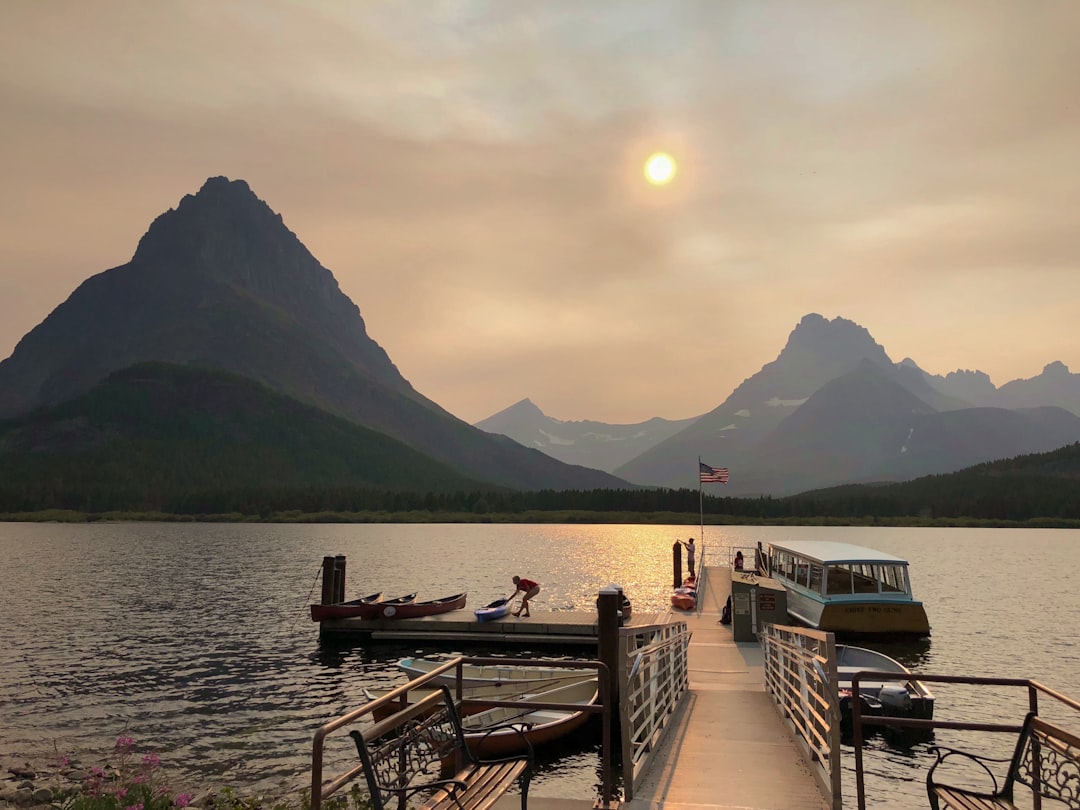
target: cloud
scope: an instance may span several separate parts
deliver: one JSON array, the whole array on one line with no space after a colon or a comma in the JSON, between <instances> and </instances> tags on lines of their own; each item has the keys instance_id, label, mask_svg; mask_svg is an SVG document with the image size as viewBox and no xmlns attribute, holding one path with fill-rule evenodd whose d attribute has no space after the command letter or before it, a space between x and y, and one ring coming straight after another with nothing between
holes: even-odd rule
<instances>
[{"instance_id":1,"label":"cloud","mask_svg":"<svg viewBox=\"0 0 1080 810\"><path fill-rule=\"evenodd\" d=\"M0 28L0 170L8 189L0 198L0 356L89 275L127 260L149 222L212 175L243 177L330 270L361 309L371 334L420 391L472 422L527 396L556 418L626 421L704 413L778 353L795 322L810 311L856 319L897 357L910 355L930 371L983 367L998 381L1036 373L1052 358L1079 365L1073 301L1080 301L1080 244L1075 241L1080 113L1073 97L1080 56L1073 43L1080 15L1077 4L860 3L591 1L372 3L277 1L156 5L112 0L94 4L7 3ZM678 180L662 190L641 183L641 161L655 148L672 152L681 163Z\"/></svg>"}]
</instances>

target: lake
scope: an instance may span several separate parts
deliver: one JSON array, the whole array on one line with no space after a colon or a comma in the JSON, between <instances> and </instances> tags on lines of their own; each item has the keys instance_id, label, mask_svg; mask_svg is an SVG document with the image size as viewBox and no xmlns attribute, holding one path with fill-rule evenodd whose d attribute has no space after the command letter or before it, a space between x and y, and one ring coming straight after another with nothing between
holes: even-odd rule
<instances>
[{"instance_id":1,"label":"lake","mask_svg":"<svg viewBox=\"0 0 1080 810\"><path fill-rule=\"evenodd\" d=\"M122 733L134 737L138 750L156 750L178 787L218 784L279 795L308 785L312 734L321 724L364 703L363 688L403 682L394 664L402 656L451 652L408 645L323 645L308 615L308 603L319 599L321 558L338 553L347 555L347 599L383 589L390 596L418 590L423 600L468 590L469 610L510 593L515 572L541 582L536 610L594 610L596 593L611 582L622 586L638 616L666 609L670 592L672 544L699 534L698 526L413 524L0 524L0 575L4 584L0 629L6 650L0 660L0 753L80 753L95 763ZM931 640L883 649L923 673L1031 677L1074 698L1080 697L1080 534L1077 530L820 527L706 527L700 555L711 565L729 548L777 539L835 539L888 551L910 559L914 591L925 603L934 634ZM875 738L868 760L867 786L879 797L874 806L924 804L925 745L899 749ZM581 798L598 784L596 747L591 738L546 764L533 782L536 796ZM936 718L963 720L1023 716L1023 695L939 687ZM845 749L845 805L854 806L849 749ZM327 755L355 762L355 752L338 747ZM514 651L539 657L552 654L544 649ZM955 732L937 732L938 742L957 739Z\"/></svg>"}]
</instances>

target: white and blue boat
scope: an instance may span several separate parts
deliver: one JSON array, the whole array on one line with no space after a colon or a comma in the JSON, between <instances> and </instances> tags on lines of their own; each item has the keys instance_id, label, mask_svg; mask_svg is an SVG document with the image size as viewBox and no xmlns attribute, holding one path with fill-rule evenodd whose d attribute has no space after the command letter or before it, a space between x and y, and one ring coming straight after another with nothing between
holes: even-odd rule
<instances>
[{"instance_id":1,"label":"white and blue boat","mask_svg":"<svg viewBox=\"0 0 1080 810\"><path fill-rule=\"evenodd\" d=\"M769 542L768 553L769 575L786 587L788 615L799 624L843 636L930 636L930 627L923 603L913 598L907 561L891 554L847 543L828 541Z\"/></svg>"}]
</instances>

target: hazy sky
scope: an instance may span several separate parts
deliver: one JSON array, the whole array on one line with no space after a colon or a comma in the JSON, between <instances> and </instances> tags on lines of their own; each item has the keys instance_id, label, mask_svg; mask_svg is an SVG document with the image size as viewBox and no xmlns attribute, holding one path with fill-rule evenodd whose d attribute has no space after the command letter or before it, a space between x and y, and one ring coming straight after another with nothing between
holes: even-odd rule
<instances>
[{"instance_id":1,"label":"hazy sky","mask_svg":"<svg viewBox=\"0 0 1080 810\"><path fill-rule=\"evenodd\" d=\"M552 417L623 422L704 414L777 355L802 315L844 316L867 328L895 361L909 356L931 373L978 367L997 383L1038 374L1053 359L1080 368L1080 2L721 0L471 0L225 1L4 0L0 5L0 359L88 276L128 261L150 222L213 175L244 179L286 222L359 307L372 336L417 389L466 421L478 421L527 396ZM680 166L674 182L658 189L643 182L641 164L654 150L670 151Z\"/></svg>"}]
</instances>

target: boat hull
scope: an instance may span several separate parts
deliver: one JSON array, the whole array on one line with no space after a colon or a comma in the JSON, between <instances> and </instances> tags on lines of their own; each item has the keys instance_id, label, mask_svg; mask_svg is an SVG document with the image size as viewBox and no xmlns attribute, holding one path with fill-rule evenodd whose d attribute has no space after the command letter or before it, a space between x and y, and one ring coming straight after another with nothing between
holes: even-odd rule
<instances>
[{"instance_id":1,"label":"boat hull","mask_svg":"<svg viewBox=\"0 0 1080 810\"><path fill-rule=\"evenodd\" d=\"M440 614L463 608L466 603L467 593L460 593L443 599L420 602L412 602L400 605L384 607L378 612L377 617L384 619L398 619L415 618Z\"/></svg>"},{"instance_id":2,"label":"boat hull","mask_svg":"<svg viewBox=\"0 0 1080 810\"><path fill-rule=\"evenodd\" d=\"M496 707L463 718L462 725L467 746L474 756L487 758L508 756L521 753L529 746L535 749L561 738L583 726L588 720L589 714L582 710L539 709L531 711L527 708ZM598 684L594 678L553 689L527 694L522 697L540 703L594 705L598 699ZM522 733L507 727L509 723L522 729ZM494 730L487 730L493 726L503 726Z\"/></svg>"},{"instance_id":3,"label":"boat hull","mask_svg":"<svg viewBox=\"0 0 1080 810\"><path fill-rule=\"evenodd\" d=\"M927 615L922 604L918 602L887 602L871 600L854 600L823 602L788 587L788 614L799 623L812 628L848 637L859 636L912 636L921 637L930 635L930 628Z\"/></svg>"},{"instance_id":4,"label":"boat hull","mask_svg":"<svg viewBox=\"0 0 1080 810\"><path fill-rule=\"evenodd\" d=\"M364 610L381 601L383 594L379 592L346 602L331 604L310 604L310 610L311 620L317 622L329 619L340 618L346 618L358 615Z\"/></svg>"},{"instance_id":5,"label":"boat hull","mask_svg":"<svg viewBox=\"0 0 1080 810\"><path fill-rule=\"evenodd\" d=\"M502 618L509 614L512 604L510 599L505 598L495 601L481 608L477 608L474 612L479 621L489 621Z\"/></svg>"}]
</instances>

